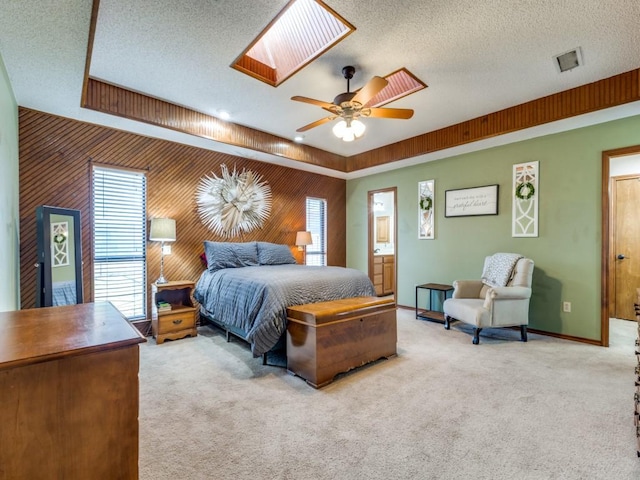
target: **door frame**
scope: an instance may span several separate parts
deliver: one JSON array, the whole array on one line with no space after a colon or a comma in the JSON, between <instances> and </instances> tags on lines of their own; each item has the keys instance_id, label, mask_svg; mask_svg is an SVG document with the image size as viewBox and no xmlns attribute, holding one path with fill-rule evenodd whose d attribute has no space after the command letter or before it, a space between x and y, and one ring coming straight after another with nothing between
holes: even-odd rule
<instances>
[{"instance_id":1,"label":"door frame","mask_svg":"<svg viewBox=\"0 0 640 480\"><path fill-rule=\"evenodd\" d=\"M601 317L601 336L600 341L602 346L609 347L609 328L611 308L611 296L612 280L615 274L613 258L615 254L613 250L615 246L613 240L614 235L612 219L612 212L613 206L611 200L610 162L613 158L635 154L640 154L640 145L633 146L610 150L602 152L601 178L602 198L601 196L602 216L601 230L602 234L601 259L601 305L600 309Z\"/></svg>"},{"instance_id":2,"label":"door frame","mask_svg":"<svg viewBox=\"0 0 640 480\"><path fill-rule=\"evenodd\" d=\"M373 281L374 259L373 251L374 249L374 208L374 194L381 193L392 192L394 201L393 210L393 214L394 218L392 224L394 243L394 286L394 301L397 301L397 296L398 284L397 280L398 258L397 215L397 187L386 188L368 191L368 200L367 204L368 212L368 272L369 278Z\"/></svg>"}]
</instances>

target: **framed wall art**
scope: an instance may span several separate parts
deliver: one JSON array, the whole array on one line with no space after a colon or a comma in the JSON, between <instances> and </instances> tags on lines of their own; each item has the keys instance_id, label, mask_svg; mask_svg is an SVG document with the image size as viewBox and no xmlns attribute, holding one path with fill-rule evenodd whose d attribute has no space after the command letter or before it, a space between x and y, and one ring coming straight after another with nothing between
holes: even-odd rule
<instances>
[{"instance_id":1,"label":"framed wall art","mask_svg":"<svg viewBox=\"0 0 640 480\"><path fill-rule=\"evenodd\" d=\"M418 239L434 239L434 220L435 194L434 190L435 180L429 180L418 182Z\"/></svg>"},{"instance_id":2,"label":"framed wall art","mask_svg":"<svg viewBox=\"0 0 640 480\"><path fill-rule=\"evenodd\" d=\"M513 165L512 218L512 237L538 237L538 202L539 192L538 188L539 182L539 161Z\"/></svg>"},{"instance_id":3,"label":"framed wall art","mask_svg":"<svg viewBox=\"0 0 640 480\"><path fill-rule=\"evenodd\" d=\"M499 184L483 186L445 191L445 217L475 216L482 215L498 215L498 200Z\"/></svg>"}]
</instances>

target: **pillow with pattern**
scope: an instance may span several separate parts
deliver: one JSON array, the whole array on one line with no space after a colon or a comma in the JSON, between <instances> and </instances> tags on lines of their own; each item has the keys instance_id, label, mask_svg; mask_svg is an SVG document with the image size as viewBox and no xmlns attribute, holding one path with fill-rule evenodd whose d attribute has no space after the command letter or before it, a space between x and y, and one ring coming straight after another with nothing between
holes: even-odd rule
<instances>
[{"instance_id":1,"label":"pillow with pattern","mask_svg":"<svg viewBox=\"0 0 640 480\"><path fill-rule=\"evenodd\" d=\"M293 264L297 263L295 258L291 252L290 247L286 245L269 243L270 242L257 242L258 260L260 265L270 265Z\"/></svg>"}]
</instances>

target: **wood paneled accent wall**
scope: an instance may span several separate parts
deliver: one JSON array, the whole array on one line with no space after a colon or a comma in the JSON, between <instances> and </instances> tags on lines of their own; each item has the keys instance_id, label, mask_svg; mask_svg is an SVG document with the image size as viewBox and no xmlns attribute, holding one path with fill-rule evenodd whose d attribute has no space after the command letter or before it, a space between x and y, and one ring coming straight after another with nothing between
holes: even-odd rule
<instances>
[{"instance_id":1,"label":"wood paneled accent wall","mask_svg":"<svg viewBox=\"0 0 640 480\"><path fill-rule=\"evenodd\" d=\"M296 231L305 230L305 199L309 196L328 199L328 264L342 266L346 265L346 180L329 177L134 134L52 115L20 107L19 114L19 167L21 308L35 307L36 270L34 266L37 262L35 208L41 204L81 210L85 302L93 299L92 285L91 190L91 162L107 166L130 168L147 171L147 218L166 216L177 220L177 241L172 244L172 254L165 257L164 273L167 278L197 280L203 268L199 256L203 251L203 240L220 241L199 220L195 200L196 188L202 176L213 173L220 174L220 165L225 164L230 168L249 169L262 175L271 187L273 203L271 216L262 229L229 241L245 241L260 240L291 245L293 253L302 260L294 245ZM149 242L147 246L148 282L159 276L160 246L159 242Z\"/></svg>"}]
</instances>

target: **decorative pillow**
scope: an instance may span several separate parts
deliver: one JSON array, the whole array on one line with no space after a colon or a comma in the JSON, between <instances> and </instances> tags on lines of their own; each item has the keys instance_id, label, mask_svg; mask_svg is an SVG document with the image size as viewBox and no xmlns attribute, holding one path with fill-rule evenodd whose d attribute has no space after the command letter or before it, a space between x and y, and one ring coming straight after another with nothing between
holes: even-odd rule
<instances>
[{"instance_id":1,"label":"decorative pillow","mask_svg":"<svg viewBox=\"0 0 640 480\"><path fill-rule=\"evenodd\" d=\"M233 268L258 265L258 255L256 242L236 243L204 241L204 245L207 262L207 267L210 271L214 271L225 268Z\"/></svg>"},{"instance_id":2,"label":"decorative pillow","mask_svg":"<svg viewBox=\"0 0 640 480\"><path fill-rule=\"evenodd\" d=\"M297 263L295 258L291 252L289 246L280 244L276 244L265 242L257 242L258 260L260 265L269 265L292 264Z\"/></svg>"}]
</instances>

